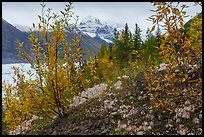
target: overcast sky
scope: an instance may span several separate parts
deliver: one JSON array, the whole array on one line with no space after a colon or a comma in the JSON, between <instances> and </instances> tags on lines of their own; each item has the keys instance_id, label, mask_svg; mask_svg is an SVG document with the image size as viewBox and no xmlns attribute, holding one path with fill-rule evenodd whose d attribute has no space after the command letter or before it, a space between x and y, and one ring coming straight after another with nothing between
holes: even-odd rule
<instances>
[{"instance_id":1,"label":"overcast sky","mask_svg":"<svg viewBox=\"0 0 204 137\"><path fill-rule=\"evenodd\" d=\"M146 20L149 16L153 14L153 12L149 10L156 8L149 2L77 2L73 3L73 10L75 14L73 15L78 15L79 17L79 21L85 17L89 15L96 17L103 21L109 21L121 23L128 23L129 27L133 29L134 29L135 23L137 23L142 30L142 33L145 34L147 27L151 27L152 23L151 22ZM31 26L33 22L34 23L38 23L39 21L37 15L41 15L41 9L40 2L2 2L2 17L7 21L12 24L19 24L27 26ZM64 9L66 2L47 2L45 3L47 8L51 8L54 12L59 12L59 11ZM187 11L187 15L191 15L186 20L186 21L193 16L195 16L197 12L199 12L202 10L200 6L191 6L195 4L192 2L181 2L184 3L190 6L188 10Z\"/></svg>"}]
</instances>

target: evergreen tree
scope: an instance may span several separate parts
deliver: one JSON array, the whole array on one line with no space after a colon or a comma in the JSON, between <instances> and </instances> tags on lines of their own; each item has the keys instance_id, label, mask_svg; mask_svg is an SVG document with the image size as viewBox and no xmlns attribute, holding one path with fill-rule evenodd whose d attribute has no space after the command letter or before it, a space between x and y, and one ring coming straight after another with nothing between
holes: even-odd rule
<instances>
[{"instance_id":1,"label":"evergreen tree","mask_svg":"<svg viewBox=\"0 0 204 137\"><path fill-rule=\"evenodd\" d=\"M113 45L114 47L113 43L109 43L108 49L109 53L109 58L110 60L113 59L114 54L114 50L113 52L114 48Z\"/></svg>"},{"instance_id":2,"label":"evergreen tree","mask_svg":"<svg viewBox=\"0 0 204 137\"><path fill-rule=\"evenodd\" d=\"M129 28L127 23L125 24L124 37L124 45L126 46L128 44L129 40Z\"/></svg>"},{"instance_id":3,"label":"evergreen tree","mask_svg":"<svg viewBox=\"0 0 204 137\"><path fill-rule=\"evenodd\" d=\"M161 41L161 31L159 27L159 24L157 25L158 27L157 26L156 37L156 43L157 43L156 47L160 47L159 46L161 42L160 39Z\"/></svg>"},{"instance_id":4,"label":"evergreen tree","mask_svg":"<svg viewBox=\"0 0 204 137\"><path fill-rule=\"evenodd\" d=\"M149 28L147 28L146 35L146 40L147 40L153 37L153 35Z\"/></svg>"},{"instance_id":5,"label":"evergreen tree","mask_svg":"<svg viewBox=\"0 0 204 137\"><path fill-rule=\"evenodd\" d=\"M160 27L158 27L156 32L154 36L153 34L148 27L148 30L147 28L146 35L146 39L144 43L144 45L142 49L142 56L144 60L152 59L150 60L155 61L159 62L157 61L161 62L158 60L159 54L160 36L161 32L159 28Z\"/></svg>"},{"instance_id":6,"label":"evergreen tree","mask_svg":"<svg viewBox=\"0 0 204 137\"><path fill-rule=\"evenodd\" d=\"M119 34L116 28L114 28L113 32L114 36L113 40L118 40L119 36L118 37Z\"/></svg>"},{"instance_id":7,"label":"evergreen tree","mask_svg":"<svg viewBox=\"0 0 204 137\"><path fill-rule=\"evenodd\" d=\"M134 44L135 45L133 45L135 50L139 50L141 47L142 43L141 34L141 30L136 22L135 27L135 32L133 36Z\"/></svg>"},{"instance_id":8,"label":"evergreen tree","mask_svg":"<svg viewBox=\"0 0 204 137\"><path fill-rule=\"evenodd\" d=\"M116 28L115 30L114 28L114 33L113 46L112 44L109 48L109 52L110 51L112 52L110 58L110 59L114 59L113 58L117 60L120 65L122 66L126 63L124 62L128 62L129 58L129 54L131 50L131 44L130 39L131 41L130 35L131 37L131 32L129 30L128 24L126 23L125 27L121 32L117 32Z\"/></svg>"}]
</instances>

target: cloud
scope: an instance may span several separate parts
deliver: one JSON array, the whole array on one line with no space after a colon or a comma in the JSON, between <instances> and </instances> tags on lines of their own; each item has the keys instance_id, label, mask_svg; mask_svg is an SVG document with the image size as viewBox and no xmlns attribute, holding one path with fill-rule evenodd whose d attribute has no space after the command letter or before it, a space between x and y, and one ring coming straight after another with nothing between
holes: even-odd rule
<instances>
[{"instance_id":1,"label":"cloud","mask_svg":"<svg viewBox=\"0 0 204 137\"><path fill-rule=\"evenodd\" d=\"M100 20L107 21L127 23L133 31L136 22L139 26L142 30L142 33L146 33L147 27L151 27L152 23L151 22L146 20L153 12L149 10L156 8L149 2L74 2L73 5L73 11L76 13L73 15L79 15L79 21L83 18L89 15L91 15L99 18ZM2 15L4 19L13 24L19 24L23 25L30 26L34 23L38 23L39 21L38 17L36 16L41 14L41 9L40 2L3 2L2 5ZM60 11L64 9L65 7L66 2L45 2L47 8L51 8L55 13ZM193 6L193 2L184 2L188 5L191 5L187 12L190 16L194 16L196 12L200 11L199 7ZM190 19L190 17L185 20L186 21Z\"/></svg>"}]
</instances>

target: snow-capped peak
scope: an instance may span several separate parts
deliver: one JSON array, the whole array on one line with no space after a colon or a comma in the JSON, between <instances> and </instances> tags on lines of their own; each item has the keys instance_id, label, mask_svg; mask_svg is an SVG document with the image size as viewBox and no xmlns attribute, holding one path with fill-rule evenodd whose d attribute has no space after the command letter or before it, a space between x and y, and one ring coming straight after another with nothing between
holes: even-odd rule
<instances>
[{"instance_id":1,"label":"snow-capped peak","mask_svg":"<svg viewBox=\"0 0 204 137\"><path fill-rule=\"evenodd\" d=\"M78 26L77 26L80 30L84 32L95 33L99 27L100 29L102 25L103 27L103 25L99 19L95 17L89 15L89 16L86 17L82 19Z\"/></svg>"},{"instance_id":2,"label":"snow-capped peak","mask_svg":"<svg viewBox=\"0 0 204 137\"><path fill-rule=\"evenodd\" d=\"M100 25L102 25L101 21L99 20L100 19L89 15L87 16L81 20L80 24L87 23L94 23Z\"/></svg>"},{"instance_id":3,"label":"snow-capped peak","mask_svg":"<svg viewBox=\"0 0 204 137\"><path fill-rule=\"evenodd\" d=\"M114 28L117 28L117 30L122 30L120 29L124 27L125 26L120 23L117 23L109 21L101 21L99 18L88 15L89 16L87 16L80 21L79 25L76 26L84 33L89 35L89 33L91 37L95 36L94 37L98 36L102 39L107 41L108 42L112 41L113 35L114 37L113 32Z\"/></svg>"},{"instance_id":4,"label":"snow-capped peak","mask_svg":"<svg viewBox=\"0 0 204 137\"><path fill-rule=\"evenodd\" d=\"M124 23L120 23L113 21L107 20L109 21L105 21L104 24L111 26L114 28L117 28L115 29L120 30L125 27L125 24Z\"/></svg>"}]
</instances>

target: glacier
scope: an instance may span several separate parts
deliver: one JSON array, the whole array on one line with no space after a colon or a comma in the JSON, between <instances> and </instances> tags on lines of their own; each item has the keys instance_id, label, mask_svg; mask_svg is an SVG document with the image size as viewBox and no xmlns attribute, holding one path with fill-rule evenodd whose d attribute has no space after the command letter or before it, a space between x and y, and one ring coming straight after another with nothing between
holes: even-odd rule
<instances>
[{"instance_id":1,"label":"glacier","mask_svg":"<svg viewBox=\"0 0 204 137\"><path fill-rule=\"evenodd\" d=\"M16 76L14 77L14 72L13 67L19 67L20 72L22 72L25 76L25 78L26 80L31 79L33 80L36 79L36 75L35 70L31 68L31 64L27 63L18 63L14 64L2 64L2 85L4 81L6 84L7 85L11 85L15 86L16 85L16 81L15 83L13 78L17 78ZM30 77L28 74L28 72L34 73L35 74ZM3 90L2 95L2 100L4 97L5 92ZM21 71L22 70L24 71Z\"/></svg>"}]
</instances>

